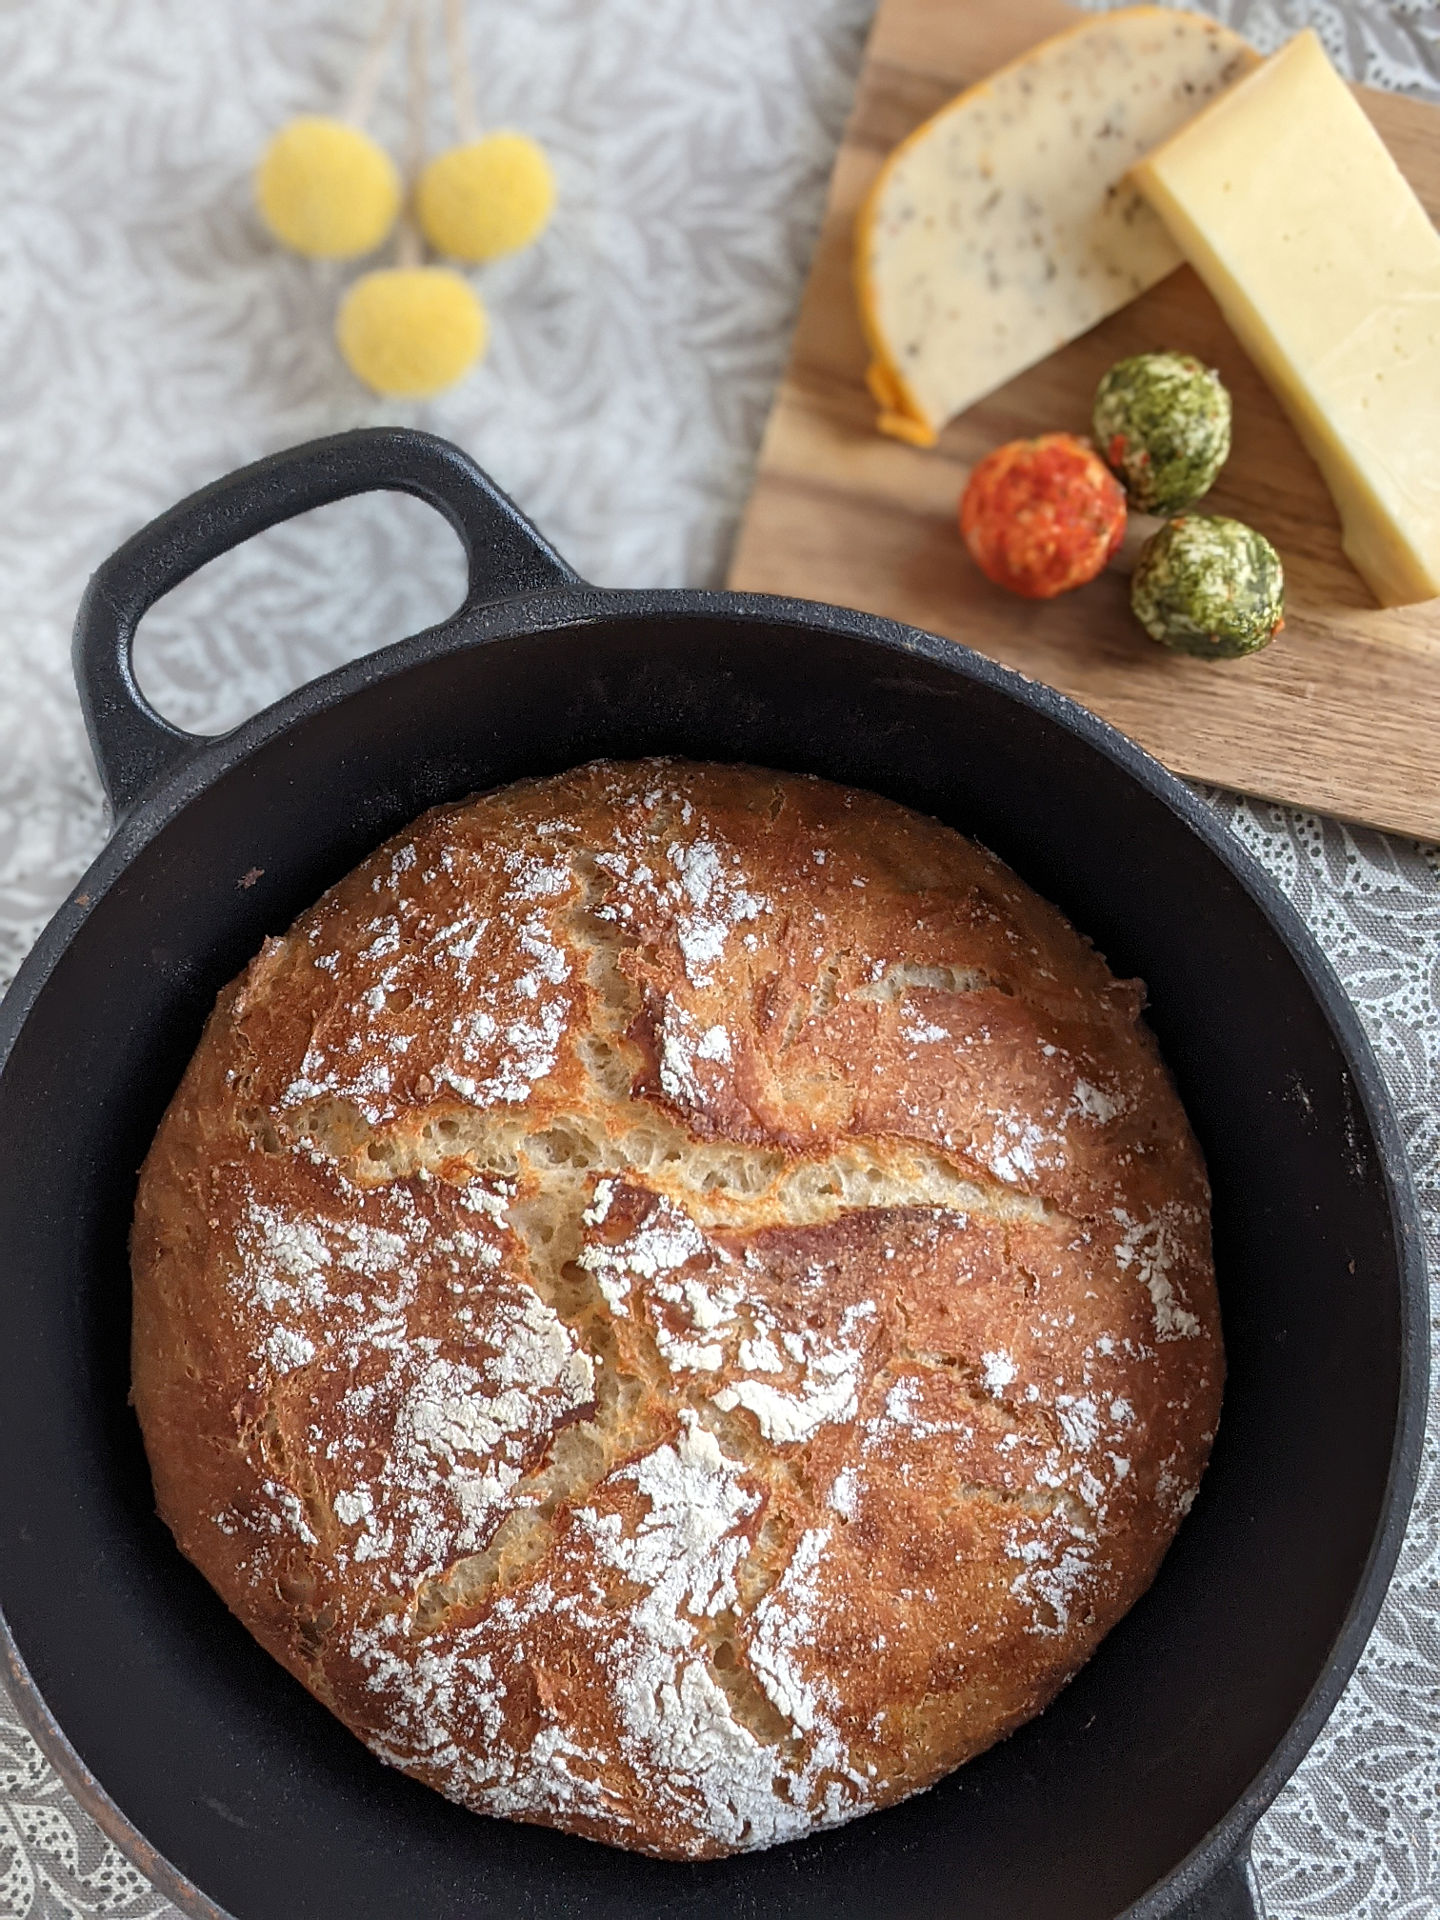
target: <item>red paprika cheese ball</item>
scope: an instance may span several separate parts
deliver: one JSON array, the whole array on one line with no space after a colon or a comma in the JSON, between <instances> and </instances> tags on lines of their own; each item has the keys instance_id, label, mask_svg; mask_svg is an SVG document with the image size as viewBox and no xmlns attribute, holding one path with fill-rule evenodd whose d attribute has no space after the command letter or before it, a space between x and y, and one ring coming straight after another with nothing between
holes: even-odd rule
<instances>
[{"instance_id":1,"label":"red paprika cheese ball","mask_svg":"<svg viewBox=\"0 0 1440 1920\"><path fill-rule=\"evenodd\" d=\"M973 469L959 505L960 530L970 553L988 579L1026 598L1045 599L1088 582L1101 571L1122 542L1126 519L1125 491L1089 444L1067 433L1050 433L1031 440L1014 440L993 450Z\"/></svg>"}]
</instances>

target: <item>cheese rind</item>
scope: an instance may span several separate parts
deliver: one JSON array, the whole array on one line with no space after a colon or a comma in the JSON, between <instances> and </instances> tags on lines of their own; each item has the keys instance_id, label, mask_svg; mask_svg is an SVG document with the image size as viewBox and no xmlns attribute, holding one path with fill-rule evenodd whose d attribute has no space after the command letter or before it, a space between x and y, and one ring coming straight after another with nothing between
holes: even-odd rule
<instances>
[{"instance_id":1,"label":"cheese rind","mask_svg":"<svg viewBox=\"0 0 1440 1920\"><path fill-rule=\"evenodd\" d=\"M1402 605L1440 595L1440 236L1313 32L1307 30L1135 170L1134 177L1218 302L1229 324L1276 394L1324 475L1341 514L1344 550L1382 605Z\"/></svg>"},{"instance_id":2,"label":"cheese rind","mask_svg":"<svg viewBox=\"0 0 1440 1920\"><path fill-rule=\"evenodd\" d=\"M892 153L861 211L856 230L856 276L861 313L873 358L868 382L881 408L881 429L924 446L959 411L1127 303L1182 263L1180 253L1159 219L1124 177L1131 166L1257 63L1259 57L1237 35L1207 19L1150 5L1099 17L1055 37L943 108Z\"/></svg>"}]
</instances>

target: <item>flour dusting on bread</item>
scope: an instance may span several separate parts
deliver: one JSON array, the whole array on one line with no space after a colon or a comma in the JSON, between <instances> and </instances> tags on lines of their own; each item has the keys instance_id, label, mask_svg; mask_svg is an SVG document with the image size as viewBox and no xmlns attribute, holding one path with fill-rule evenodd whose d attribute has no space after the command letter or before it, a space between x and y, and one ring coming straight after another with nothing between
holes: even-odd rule
<instances>
[{"instance_id":1,"label":"flour dusting on bread","mask_svg":"<svg viewBox=\"0 0 1440 1920\"><path fill-rule=\"evenodd\" d=\"M182 1546L262 1643L381 1756L472 1808L684 1860L787 1841L921 1789L1043 1708L1147 1585L1195 1493L1218 1419L1223 1367L1201 1158L1140 1011L1143 996L996 860L949 829L876 797L791 775L663 761L594 765L433 811L343 879L225 990L145 1164L134 1223L134 1390L162 1513Z\"/></svg>"}]
</instances>

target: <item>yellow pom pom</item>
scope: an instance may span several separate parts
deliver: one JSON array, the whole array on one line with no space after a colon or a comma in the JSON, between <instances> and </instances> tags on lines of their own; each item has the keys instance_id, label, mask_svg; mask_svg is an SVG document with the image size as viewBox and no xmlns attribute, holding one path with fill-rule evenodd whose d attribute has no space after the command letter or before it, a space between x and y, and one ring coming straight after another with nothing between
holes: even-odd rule
<instances>
[{"instance_id":1,"label":"yellow pom pom","mask_svg":"<svg viewBox=\"0 0 1440 1920\"><path fill-rule=\"evenodd\" d=\"M470 284L454 271L436 266L380 270L364 274L353 283L342 302L337 319L337 339L342 354L355 375L378 393L399 397L426 397L458 381L483 353L489 331L485 310Z\"/></svg>"},{"instance_id":2,"label":"yellow pom pom","mask_svg":"<svg viewBox=\"0 0 1440 1920\"><path fill-rule=\"evenodd\" d=\"M337 120L309 116L292 121L271 139L257 170L256 191L261 215L278 240L303 254L323 258L350 258L369 252L386 237L400 208L401 188L397 170L385 150L358 129Z\"/></svg>"},{"instance_id":3,"label":"yellow pom pom","mask_svg":"<svg viewBox=\"0 0 1440 1920\"><path fill-rule=\"evenodd\" d=\"M554 177L543 149L527 135L501 131L441 154L424 169L417 186L416 207L423 233L436 250L467 262L480 262L526 246L540 234L549 220L555 197Z\"/></svg>"}]
</instances>

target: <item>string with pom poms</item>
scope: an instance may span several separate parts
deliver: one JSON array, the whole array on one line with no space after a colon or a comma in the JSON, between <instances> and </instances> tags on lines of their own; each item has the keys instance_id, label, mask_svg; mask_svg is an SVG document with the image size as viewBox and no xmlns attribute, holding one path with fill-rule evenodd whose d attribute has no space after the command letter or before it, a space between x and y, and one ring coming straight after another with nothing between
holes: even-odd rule
<instances>
[{"instance_id":1,"label":"string with pom poms","mask_svg":"<svg viewBox=\"0 0 1440 1920\"><path fill-rule=\"evenodd\" d=\"M278 240L311 258L357 260L396 235L395 266L365 271L345 291L335 331L341 353L356 376L381 395L421 399L452 385L482 358L489 332L485 309L470 282L456 268L425 263L425 245L466 267L530 245L548 223L556 193L544 150L527 135L506 131L480 135L465 40L462 0L443 0L445 39L458 144L425 161L431 7L423 0L387 0L341 117L305 116L289 123L269 143L257 169L256 194L262 218ZM403 16L408 44L405 176L363 126L375 105L393 38Z\"/></svg>"},{"instance_id":2,"label":"string with pom poms","mask_svg":"<svg viewBox=\"0 0 1440 1920\"><path fill-rule=\"evenodd\" d=\"M463 0L444 0L446 39L455 120L461 142L428 163L419 177L415 196L417 215L426 238L438 252L475 265L527 246L537 238L549 221L555 198L553 175L543 149L530 136L507 130L480 136L464 36Z\"/></svg>"}]
</instances>

